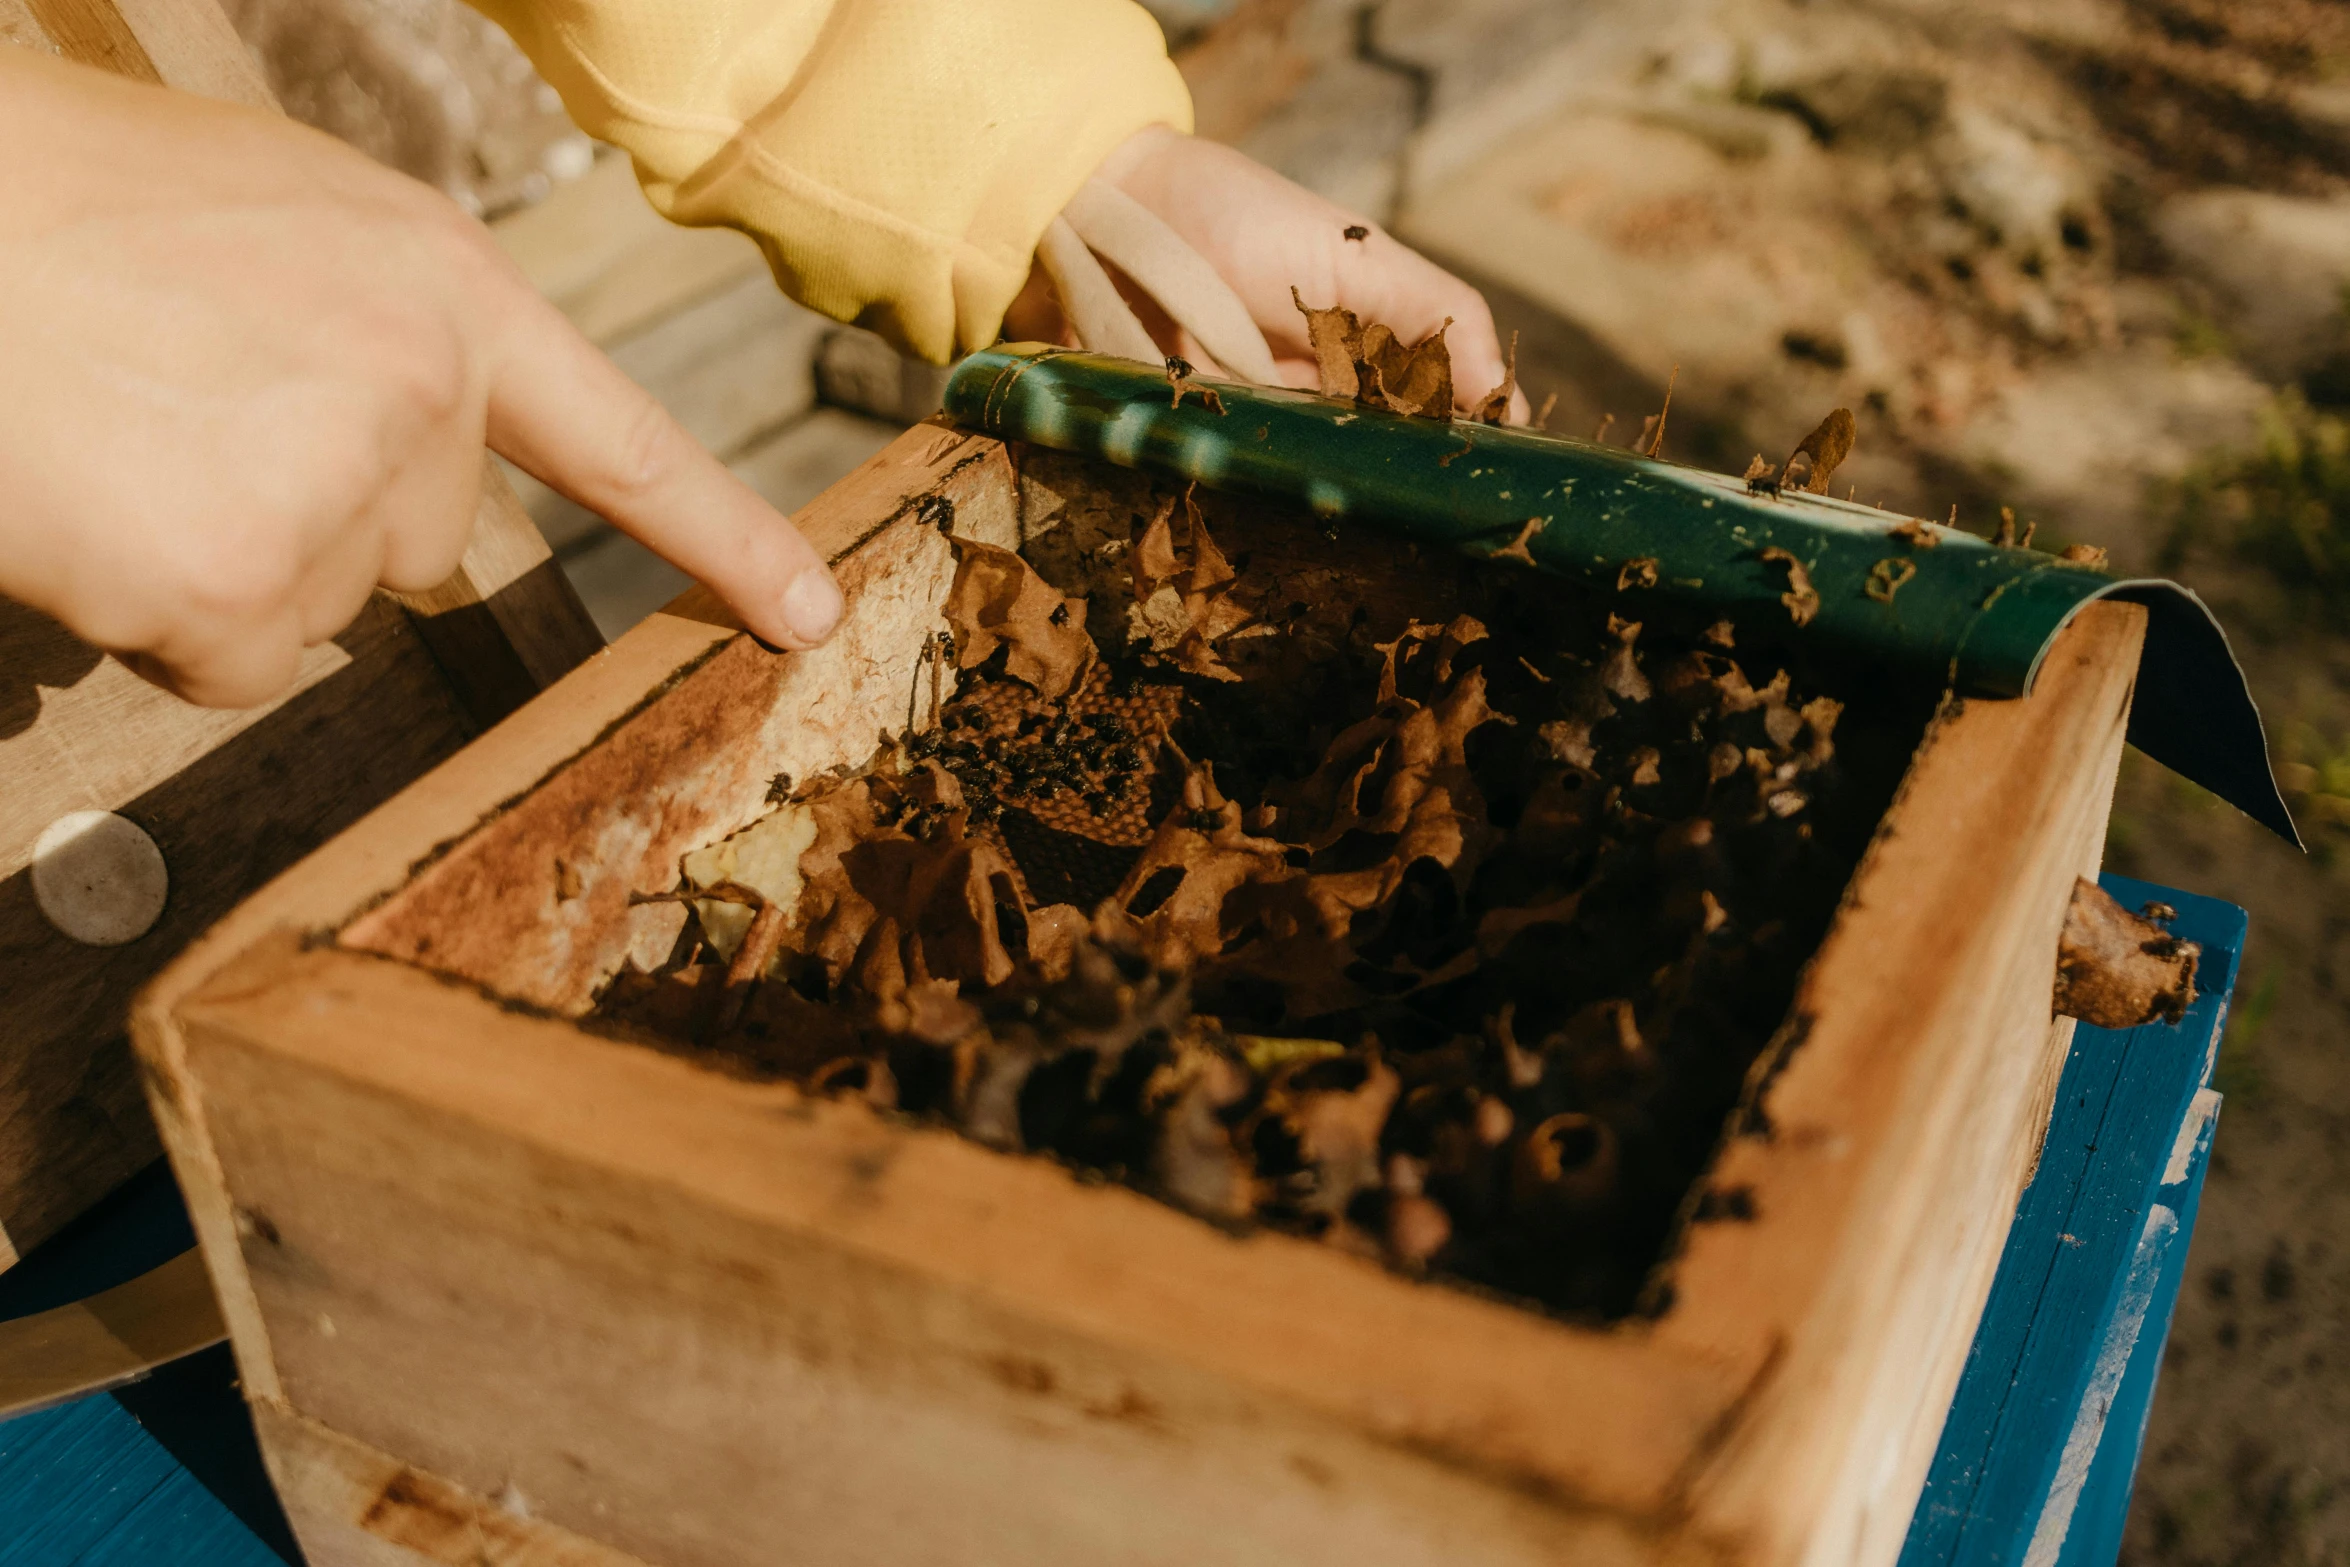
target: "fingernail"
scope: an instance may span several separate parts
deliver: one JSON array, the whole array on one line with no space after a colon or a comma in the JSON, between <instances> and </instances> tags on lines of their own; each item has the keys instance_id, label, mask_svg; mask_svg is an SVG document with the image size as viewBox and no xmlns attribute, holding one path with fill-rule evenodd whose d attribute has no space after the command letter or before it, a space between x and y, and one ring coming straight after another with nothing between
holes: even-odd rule
<instances>
[{"instance_id":1,"label":"fingernail","mask_svg":"<svg viewBox=\"0 0 2350 1567\"><path fill-rule=\"evenodd\" d=\"M823 642L837 626L845 607L841 592L827 569L817 566L802 571L786 589L781 606L783 619L796 638L810 646Z\"/></svg>"}]
</instances>

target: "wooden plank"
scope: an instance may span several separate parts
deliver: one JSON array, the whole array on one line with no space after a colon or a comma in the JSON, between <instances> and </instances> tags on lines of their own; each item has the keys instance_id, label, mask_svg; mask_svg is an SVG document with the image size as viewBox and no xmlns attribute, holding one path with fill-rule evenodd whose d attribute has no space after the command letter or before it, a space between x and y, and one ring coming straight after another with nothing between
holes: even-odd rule
<instances>
[{"instance_id":1,"label":"wooden plank","mask_svg":"<svg viewBox=\"0 0 2350 1567\"><path fill-rule=\"evenodd\" d=\"M2030 699L1967 702L1931 730L1794 1004L1802 1035L1766 1097L1769 1133L1734 1138L1710 1178L1717 1187L1746 1187L1763 1221L1696 1227L1675 1273L1683 1305L1658 1325L1669 1341L1726 1352L1767 1339L1776 1358L1772 1376L1691 1482L1690 1507L1710 1532L1754 1540L1756 1562L1891 1561L1896 1555L2041 1130L2030 1118L2061 1062L2065 1031L2047 1026L2056 939L2073 880L2097 862L2145 620L2138 606L2091 605L2052 651Z\"/></svg>"},{"instance_id":2,"label":"wooden plank","mask_svg":"<svg viewBox=\"0 0 2350 1567\"><path fill-rule=\"evenodd\" d=\"M34 0L38 5L94 12L112 10L152 64L160 81L178 90L268 110L280 108L252 54L245 47L225 14L214 0Z\"/></svg>"},{"instance_id":3,"label":"wooden plank","mask_svg":"<svg viewBox=\"0 0 2350 1567\"><path fill-rule=\"evenodd\" d=\"M427 594L394 596L414 615L419 631L450 682L482 728L497 722L601 648L604 640L497 464L484 457L485 478L474 531L458 571Z\"/></svg>"},{"instance_id":4,"label":"wooden plank","mask_svg":"<svg viewBox=\"0 0 2350 1567\"><path fill-rule=\"evenodd\" d=\"M517 1013L403 964L290 942L233 967L183 1009L188 1059L242 1225L241 1257L266 1320L279 1396L304 1415L486 1494L512 1483L542 1517L660 1560L767 1561L787 1547L805 1558L956 1562L981 1522L1009 1560L1098 1561L1132 1539L1180 1539L1184 1518L1229 1515L1224 1560L1547 1561L1562 1541L1621 1558L1643 1529L1537 1500L1545 1492L1654 1506L1657 1487L1737 1392L1719 1373L1458 1292L1415 1287L1362 1260L1288 1237L1233 1238L1120 1186L1084 1186L1047 1161L1006 1159L945 1130L914 1129ZM1581 1401L1626 1413L1607 1427L1557 1418ZM910 1488L926 1507L891 1509Z\"/></svg>"},{"instance_id":5,"label":"wooden plank","mask_svg":"<svg viewBox=\"0 0 2350 1567\"><path fill-rule=\"evenodd\" d=\"M274 1400L255 1403L254 1416L273 1479L295 1523L304 1554L315 1567L415 1567L419 1559L458 1567L648 1567L641 1560L529 1516L527 1495L510 1487L505 1503L481 1496L306 1419Z\"/></svg>"},{"instance_id":6,"label":"wooden plank","mask_svg":"<svg viewBox=\"0 0 2350 1567\"><path fill-rule=\"evenodd\" d=\"M229 726L140 682L109 660L94 664L76 685L43 694L57 714L4 743L0 810L20 792L63 806L115 809L145 829L161 850L172 882L169 903L155 928L124 947L83 947L57 933L37 909L21 856L0 878L0 1265L4 1265L154 1158L159 1150L123 1033L128 1000L183 946L267 879L461 746L476 731L444 686L407 617L380 599L330 648L336 663L301 693L246 721ZM88 780L80 794L55 795L69 766ZM197 756L182 721L191 717L212 748ZM138 760L152 746L156 766Z\"/></svg>"},{"instance_id":7,"label":"wooden plank","mask_svg":"<svg viewBox=\"0 0 2350 1567\"><path fill-rule=\"evenodd\" d=\"M107 0L23 0L55 49L65 58L92 65L135 80L161 85L166 80L120 12Z\"/></svg>"},{"instance_id":8,"label":"wooden plank","mask_svg":"<svg viewBox=\"0 0 2350 1567\"><path fill-rule=\"evenodd\" d=\"M131 1027L150 1072L148 1102L171 1160L239 1355L246 1389L256 1396L275 1396L267 1333L239 1258L236 1220L209 1138L201 1098L181 1067L181 1042L170 1011L182 994L231 957L278 928L329 930L400 883L419 864L447 846L452 821L472 822L494 813L531 780L543 779L589 747L606 730L736 634L735 628L662 613L564 678L556 687L377 809L361 830L334 838L216 923L140 995L132 1010Z\"/></svg>"},{"instance_id":9,"label":"wooden plank","mask_svg":"<svg viewBox=\"0 0 2350 1567\"><path fill-rule=\"evenodd\" d=\"M54 55L58 52L31 8L30 0L0 0L0 44L23 47Z\"/></svg>"},{"instance_id":10,"label":"wooden plank","mask_svg":"<svg viewBox=\"0 0 2350 1567\"><path fill-rule=\"evenodd\" d=\"M11 1567L157 1567L164 1563L210 1567L283 1567L283 1560L249 1529L235 1511L186 1468L117 1398L98 1396L0 1425L0 1506L7 1525L0 1547Z\"/></svg>"},{"instance_id":11,"label":"wooden plank","mask_svg":"<svg viewBox=\"0 0 2350 1567\"><path fill-rule=\"evenodd\" d=\"M608 346L692 303L766 269L755 242L733 230L681 228L662 219L644 199L626 155L602 157L588 174L492 225L493 236L535 286L594 341Z\"/></svg>"},{"instance_id":12,"label":"wooden plank","mask_svg":"<svg viewBox=\"0 0 2350 1567\"><path fill-rule=\"evenodd\" d=\"M293 690L268 705L240 711L194 708L151 685L37 612L0 599L0 776L9 782L0 792L0 878L14 875L29 863L34 842L45 825L74 810L119 810L352 662L346 647L332 641L305 651Z\"/></svg>"},{"instance_id":13,"label":"wooden plank","mask_svg":"<svg viewBox=\"0 0 2350 1567\"><path fill-rule=\"evenodd\" d=\"M161 1266L92 1297L25 1318L0 1323L0 1420L131 1380L158 1365L220 1342L226 1334L199 1253L191 1249Z\"/></svg>"}]
</instances>

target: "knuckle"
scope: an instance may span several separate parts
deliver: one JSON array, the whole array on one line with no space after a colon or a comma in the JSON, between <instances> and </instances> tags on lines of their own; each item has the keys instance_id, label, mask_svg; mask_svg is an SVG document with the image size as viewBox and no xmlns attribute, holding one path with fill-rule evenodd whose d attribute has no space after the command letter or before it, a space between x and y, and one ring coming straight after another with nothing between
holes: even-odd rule
<instances>
[{"instance_id":1,"label":"knuckle","mask_svg":"<svg viewBox=\"0 0 2350 1567\"><path fill-rule=\"evenodd\" d=\"M199 624L248 625L275 615L292 596L299 576L297 553L289 541L269 536L279 530L239 530L233 535L204 530L181 549L176 570L176 594L184 618Z\"/></svg>"},{"instance_id":2,"label":"knuckle","mask_svg":"<svg viewBox=\"0 0 2350 1567\"><path fill-rule=\"evenodd\" d=\"M632 387L626 395L629 402L617 421L617 438L610 449L602 482L616 507L642 502L656 496L675 479L684 456L684 435L659 402L641 389Z\"/></svg>"},{"instance_id":3,"label":"knuckle","mask_svg":"<svg viewBox=\"0 0 2350 1567\"><path fill-rule=\"evenodd\" d=\"M388 421L412 427L432 427L452 422L464 412L468 401L468 357L464 337L449 313L427 298L393 298L374 301L352 323L354 353L382 400Z\"/></svg>"}]
</instances>

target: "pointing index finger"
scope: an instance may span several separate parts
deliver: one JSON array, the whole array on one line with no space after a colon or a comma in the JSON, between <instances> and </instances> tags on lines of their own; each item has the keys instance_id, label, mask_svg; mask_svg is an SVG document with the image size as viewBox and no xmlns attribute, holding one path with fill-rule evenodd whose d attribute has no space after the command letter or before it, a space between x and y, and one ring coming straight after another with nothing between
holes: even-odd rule
<instances>
[{"instance_id":1,"label":"pointing index finger","mask_svg":"<svg viewBox=\"0 0 2350 1567\"><path fill-rule=\"evenodd\" d=\"M488 420L489 445L551 487L600 515L721 595L754 634L775 645L802 650L824 642L842 616L843 599L824 561L788 520L690 436L673 418L533 290L516 288L516 300L500 302L501 329L491 373Z\"/></svg>"}]
</instances>

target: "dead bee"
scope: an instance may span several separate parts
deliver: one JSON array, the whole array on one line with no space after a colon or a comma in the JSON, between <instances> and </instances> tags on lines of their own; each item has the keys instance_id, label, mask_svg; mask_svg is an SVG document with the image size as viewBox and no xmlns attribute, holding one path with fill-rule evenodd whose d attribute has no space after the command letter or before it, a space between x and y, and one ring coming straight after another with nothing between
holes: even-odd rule
<instances>
[{"instance_id":1,"label":"dead bee","mask_svg":"<svg viewBox=\"0 0 2350 1567\"><path fill-rule=\"evenodd\" d=\"M1750 493L1777 497L1782 491L1782 480L1778 469L1757 452L1752 459L1743 477Z\"/></svg>"}]
</instances>

